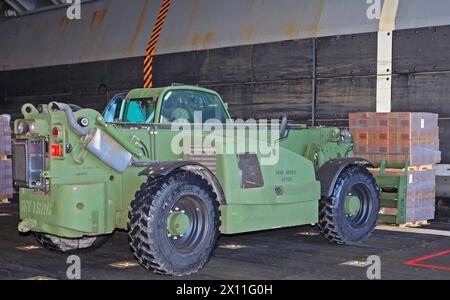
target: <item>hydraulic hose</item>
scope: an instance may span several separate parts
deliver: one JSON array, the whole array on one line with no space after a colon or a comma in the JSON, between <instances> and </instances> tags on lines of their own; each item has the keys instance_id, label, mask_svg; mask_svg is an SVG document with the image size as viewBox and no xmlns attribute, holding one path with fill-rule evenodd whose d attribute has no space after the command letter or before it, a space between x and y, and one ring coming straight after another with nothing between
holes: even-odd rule
<instances>
[{"instance_id":1,"label":"hydraulic hose","mask_svg":"<svg viewBox=\"0 0 450 300\"><path fill-rule=\"evenodd\" d=\"M69 124L76 133L82 137L84 137L88 135L88 131L84 128L79 125L78 124L76 120L72 109L70 105L65 104L61 103L53 102L50 107L54 107L55 106L60 110L65 112L67 119Z\"/></svg>"}]
</instances>

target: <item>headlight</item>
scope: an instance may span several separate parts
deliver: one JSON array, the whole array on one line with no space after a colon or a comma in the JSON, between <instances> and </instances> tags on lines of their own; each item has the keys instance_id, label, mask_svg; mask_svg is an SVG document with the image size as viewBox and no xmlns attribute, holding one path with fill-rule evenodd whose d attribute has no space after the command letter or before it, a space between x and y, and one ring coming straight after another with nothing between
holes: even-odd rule
<instances>
[{"instance_id":1,"label":"headlight","mask_svg":"<svg viewBox=\"0 0 450 300\"><path fill-rule=\"evenodd\" d=\"M29 132L33 134L37 133L37 129L36 122L30 122L28 126L29 128Z\"/></svg>"},{"instance_id":2,"label":"headlight","mask_svg":"<svg viewBox=\"0 0 450 300\"><path fill-rule=\"evenodd\" d=\"M22 121L18 123L17 128L17 134L21 134L19 135L26 134L28 131L28 125L24 122Z\"/></svg>"}]
</instances>

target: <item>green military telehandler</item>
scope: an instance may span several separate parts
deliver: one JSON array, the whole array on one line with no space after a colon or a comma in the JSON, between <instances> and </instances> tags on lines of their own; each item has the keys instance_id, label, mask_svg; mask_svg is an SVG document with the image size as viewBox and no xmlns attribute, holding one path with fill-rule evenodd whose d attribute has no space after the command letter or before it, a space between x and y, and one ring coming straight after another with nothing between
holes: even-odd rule
<instances>
[{"instance_id":1,"label":"green military telehandler","mask_svg":"<svg viewBox=\"0 0 450 300\"><path fill-rule=\"evenodd\" d=\"M128 230L131 251L142 266L156 273L180 276L191 274L201 269L212 256L220 234L234 234L317 223L325 238L336 244L353 244L366 240L375 228L379 211L379 191L374 178L366 168L371 163L353 156L353 137L347 130L289 124L285 117L275 130L272 125L263 121L252 123L232 122L226 105L218 94L209 90L191 86L171 86L165 88L139 89L114 97L103 114L93 110L55 102L37 107L27 103L22 109L24 118L14 121L16 140L13 146L13 172L15 185L20 188L20 232L32 232L44 247L62 253L98 247L116 230Z\"/></svg>"}]
</instances>

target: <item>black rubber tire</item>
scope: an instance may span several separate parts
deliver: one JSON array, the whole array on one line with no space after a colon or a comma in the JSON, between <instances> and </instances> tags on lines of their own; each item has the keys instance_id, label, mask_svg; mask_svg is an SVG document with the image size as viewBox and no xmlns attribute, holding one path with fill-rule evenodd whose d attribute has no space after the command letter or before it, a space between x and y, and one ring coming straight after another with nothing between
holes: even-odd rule
<instances>
[{"instance_id":1,"label":"black rubber tire","mask_svg":"<svg viewBox=\"0 0 450 300\"><path fill-rule=\"evenodd\" d=\"M374 177L365 167L357 165L352 165L343 171L338 179L333 191L332 196L321 200L319 216L319 227L323 236L333 243L343 245L347 244L350 245L366 241L373 232L377 224L380 204L379 195L379 191ZM349 192L354 186L363 187L365 203L360 215L357 226L350 221L345 210L345 200Z\"/></svg>"},{"instance_id":2,"label":"black rubber tire","mask_svg":"<svg viewBox=\"0 0 450 300\"><path fill-rule=\"evenodd\" d=\"M146 269L158 274L177 276L186 276L201 270L209 260L217 246L219 234L220 221L219 204L217 200L217 195L213 192L213 188L202 177L191 172L183 171L178 171L166 177L156 179L150 179L141 186L130 206L128 230L129 241L132 252L139 263ZM207 226L202 234L198 245L193 249L182 252L173 245L168 236L167 217L174 204L187 197L194 198L204 209Z\"/></svg>"},{"instance_id":3,"label":"black rubber tire","mask_svg":"<svg viewBox=\"0 0 450 300\"><path fill-rule=\"evenodd\" d=\"M45 248L51 251L63 254L79 252L93 251L99 248L109 239L110 235L105 235L93 237L86 237L79 239L68 239L42 233L34 232L35 237L38 242Z\"/></svg>"}]
</instances>

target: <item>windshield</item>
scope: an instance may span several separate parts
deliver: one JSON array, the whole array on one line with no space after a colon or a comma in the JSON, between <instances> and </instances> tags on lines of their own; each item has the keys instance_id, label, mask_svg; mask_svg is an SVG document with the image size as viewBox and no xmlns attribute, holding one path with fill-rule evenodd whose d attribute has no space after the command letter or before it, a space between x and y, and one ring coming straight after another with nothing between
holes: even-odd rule
<instances>
[{"instance_id":1,"label":"windshield","mask_svg":"<svg viewBox=\"0 0 450 300\"><path fill-rule=\"evenodd\" d=\"M155 118L156 105L156 101L152 98L153 99L134 99L130 100L124 117L124 122L129 123L153 123Z\"/></svg>"},{"instance_id":2,"label":"windshield","mask_svg":"<svg viewBox=\"0 0 450 300\"><path fill-rule=\"evenodd\" d=\"M119 94L113 97L113 98L105 110L103 114L104 120L107 122L111 123L116 121L119 120L122 112L123 108L124 101L126 97L126 94Z\"/></svg>"},{"instance_id":3,"label":"windshield","mask_svg":"<svg viewBox=\"0 0 450 300\"><path fill-rule=\"evenodd\" d=\"M201 91L189 90L173 90L165 93L162 105L160 122L163 124L169 124L179 120L186 120L190 123L204 123L211 120L217 121L221 123L226 123L228 116L219 97L217 95L210 93Z\"/></svg>"}]
</instances>

